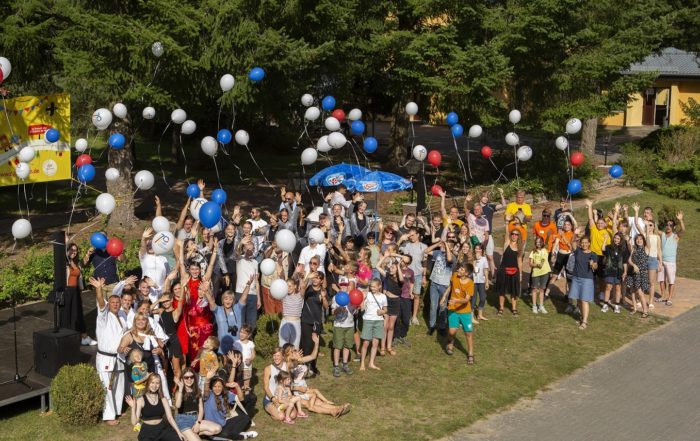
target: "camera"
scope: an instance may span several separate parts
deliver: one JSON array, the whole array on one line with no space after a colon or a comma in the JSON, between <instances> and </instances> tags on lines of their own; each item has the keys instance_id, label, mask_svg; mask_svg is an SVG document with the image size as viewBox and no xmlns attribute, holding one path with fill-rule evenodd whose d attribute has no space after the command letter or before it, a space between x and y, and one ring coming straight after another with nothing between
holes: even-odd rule
<instances>
[{"instance_id":1,"label":"camera","mask_svg":"<svg viewBox=\"0 0 700 441\"><path fill-rule=\"evenodd\" d=\"M228 333L234 336L238 334L238 327L234 325L228 327Z\"/></svg>"}]
</instances>

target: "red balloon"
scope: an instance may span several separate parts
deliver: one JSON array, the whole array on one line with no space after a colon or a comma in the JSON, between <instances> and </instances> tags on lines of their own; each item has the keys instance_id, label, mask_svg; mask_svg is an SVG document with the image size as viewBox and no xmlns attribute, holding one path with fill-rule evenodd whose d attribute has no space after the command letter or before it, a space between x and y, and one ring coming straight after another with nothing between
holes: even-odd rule
<instances>
[{"instance_id":1,"label":"red balloon","mask_svg":"<svg viewBox=\"0 0 700 441\"><path fill-rule=\"evenodd\" d=\"M117 257L123 253L124 246L121 240L117 238L112 238L107 241L106 250L109 255L113 257Z\"/></svg>"},{"instance_id":2,"label":"red balloon","mask_svg":"<svg viewBox=\"0 0 700 441\"><path fill-rule=\"evenodd\" d=\"M349 292L349 300L351 305L357 307L361 305L364 299L364 296L361 290L357 289L355 289Z\"/></svg>"},{"instance_id":3,"label":"red balloon","mask_svg":"<svg viewBox=\"0 0 700 441\"><path fill-rule=\"evenodd\" d=\"M342 123L345 119L346 116L344 111L341 109L336 109L332 112L332 116L335 117L338 121Z\"/></svg>"},{"instance_id":4,"label":"red balloon","mask_svg":"<svg viewBox=\"0 0 700 441\"><path fill-rule=\"evenodd\" d=\"M76 168L78 168L84 165L92 163L92 159L90 155L86 154L82 154L77 157L75 162Z\"/></svg>"},{"instance_id":5,"label":"red balloon","mask_svg":"<svg viewBox=\"0 0 700 441\"><path fill-rule=\"evenodd\" d=\"M492 149L488 146L486 145L481 148L481 154L485 159L489 159L492 155Z\"/></svg>"},{"instance_id":6,"label":"red balloon","mask_svg":"<svg viewBox=\"0 0 700 441\"><path fill-rule=\"evenodd\" d=\"M570 158L570 162L572 166L577 167L583 164L585 160L585 157L583 153L579 152L574 152L571 156Z\"/></svg>"},{"instance_id":7,"label":"red balloon","mask_svg":"<svg viewBox=\"0 0 700 441\"><path fill-rule=\"evenodd\" d=\"M441 162L441 155L439 151L435 150L431 150L428 154L427 159L430 164L438 168Z\"/></svg>"},{"instance_id":8,"label":"red balloon","mask_svg":"<svg viewBox=\"0 0 700 441\"><path fill-rule=\"evenodd\" d=\"M440 193L444 191L443 190L441 186L436 184L431 187L431 193L435 196L440 196Z\"/></svg>"}]
</instances>

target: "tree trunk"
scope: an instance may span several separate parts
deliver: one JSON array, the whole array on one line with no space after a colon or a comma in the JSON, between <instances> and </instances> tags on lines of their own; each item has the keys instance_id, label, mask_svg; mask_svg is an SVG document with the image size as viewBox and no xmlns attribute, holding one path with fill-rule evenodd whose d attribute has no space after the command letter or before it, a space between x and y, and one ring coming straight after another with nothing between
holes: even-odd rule
<instances>
[{"instance_id":1,"label":"tree trunk","mask_svg":"<svg viewBox=\"0 0 700 441\"><path fill-rule=\"evenodd\" d=\"M118 129L128 137L125 144L125 148L121 149L115 149L109 148L108 155L108 166L116 168L119 172L119 178L114 182L107 181L107 191L114 196L116 203L116 207L109 217L108 226L113 229L115 228L123 230L130 229L134 219L134 194L132 182L132 171L133 167L131 147L131 133L128 121L126 121Z\"/></svg>"},{"instance_id":2,"label":"tree trunk","mask_svg":"<svg viewBox=\"0 0 700 441\"><path fill-rule=\"evenodd\" d=\"M391 166L397 169L409 158L406 151L407 122L405 110L402 104L403 100L397 99L392 108L393 117L390 127L390 139L389 162Z\"/></svg>"},{"instance_id":3,"label":"tree trunk","mask_svg":"<svg viewBox=\"0 0 700 441\"><path fill-rule=\"evenodd\" d=\"M581 138L581 147L583 154L593 162L595 158L595 151L597 135L597 130L598 118L591 118L583 121L582 133Z\"/></svg>"}]
</instances>

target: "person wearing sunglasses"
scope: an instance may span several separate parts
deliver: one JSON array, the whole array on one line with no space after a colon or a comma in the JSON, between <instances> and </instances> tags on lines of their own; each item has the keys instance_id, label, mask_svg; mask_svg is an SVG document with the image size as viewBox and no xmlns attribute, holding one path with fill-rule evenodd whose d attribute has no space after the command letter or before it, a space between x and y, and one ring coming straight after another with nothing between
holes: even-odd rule
<instances>
[{"instance_id":1,"label":"person wearing sunglasses","mask_svg":"<svg viewBox=\"0 0 700 441\"><path fill-rule=\"evenodd\" d=\"M178 427L184 437L185 441L200 441L200 436L214 436L221 432L222 427L218 424L204 419L204 406L195 371L190 367L186 367L183 372L181 377L175 377L175 382L177 386L177 391L175 394L175 407L177 411L175 418Z\"/></svg>"},{"instance_id":2,"label":"person wearing sunglasses","mask_svg":"<svg viewBox=\"0 0 700 441\"><path fill-rule=\"evenodd\" d=\"M511 311L514 316L518 316L517 304L517 300L520 294L522 279L523 255L523 245L521 233L518 229L513 229L506 234L501 263L496 272L496 287L499 297L499 302L498 315L502 317L504 309L506 293L511 295Z\"/></svg>"},{"instance_id":3,"label":"person wearing sunglasses","mask_svg":"<svg viewBox=\"0 0 700 441\"><path fill-rule=\"evenodd\" d=\"M59 301L59 326L74 330L81 333L81 345L88 346L96 346L98 342L87 335L82 303L81 293L82 277L78 246L74 243L69 243L67 247L66 285L62 305Z\"/></svg>"},{"instance_id":4,"label":"person wearing sunglasses","mask_svg":"<svg viewBox=\"0 0 700 441\"><path fill-rule=\"evenodd\" d=\"M680 225L678 232L674 231L676 226L675 222L672 218L665 222L664 234L661 235L662 258L662 266L663 270L659 272L658 278L660 285L661 302L666 304L666 306L671 306L675 283L677 247L681 236L685 231L684 218L682 211L678 211L675 216Z\"/></svg>"}]
</instances>

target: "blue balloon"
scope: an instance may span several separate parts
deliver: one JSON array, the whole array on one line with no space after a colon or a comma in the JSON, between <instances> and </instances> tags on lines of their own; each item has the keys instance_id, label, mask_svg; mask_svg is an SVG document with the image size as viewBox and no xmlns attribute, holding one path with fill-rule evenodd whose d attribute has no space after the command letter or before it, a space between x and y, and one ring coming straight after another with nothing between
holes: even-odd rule
<instances>
[{"instance_id":1,"label":"blue balloon","mask_svg":"<svg viewBox=\"0 0 700 441\"><path fill-rule=\"evenodd\" d=\"M217 203L212 201L207 201L200 209L199 216L199 220L202 225L207 228L211 228L215 226L219 221L221 217L221 208Z\"/></svg>"},{"instance_id":2,"label":"blue balloon","mask_svg":"<svg viewBox=\"0 0 700 441\"><path fill-rule=\"evenodd\" d=\"M211 200L219 205L223 205L225 203L227 199L227 195L225 191L223 189L219 188L214 190L211 195Z\"/></svg>"},{"instance_id":3,"label":"blue balloon","mask_svg":"<svg viewBox=\"0 0 700 441\"><path fill-rule=\"evenodd\" d=\"M217 136L217 140L221 143L225 145L229 144L231 142L232 136L230 130L226 129L222 129L218 131Z\"/></svg>"},{"instance_id":4,"label":"blue balloon","mask_svg":"<svg viewBox=\"0 0 700 441\"><path fill-rule=\"evenodd\" d=\"M45 134L45 138L47 142L52 143L54 143L58 141L60 137L60 133L57 129L54 128L48 129Z\"/></svg>"},{"instance_id":5,"label":"blue balloon","mask_svg":"<svg viewBox=\"0 0 700 441\"><path fill-rule=\"evenodd\" d=\"M359 135L358 136L363 134L365 130L365 125L362 121L358 120L351 122L351 130L352 134L357 135Z\"/></svg>"},{"instance_id":6,"label":"blue balloon","mask_svg":"<svg viewBox=\"0 0 700 441\"><path fill-rule=\"evenodd\" d=\"M451 128L452 135L455 137L459 137L463 135L464 130L461 124L455 123L457 124L452 125Z\"/></svg>"},{"instance_id":7,"label":"blue balloon","mask_svg":"<svg viewBox=\"0 0 700 441\"><path fill-rule=\"evenodd\" d=\"M613 165L609 170L609 175L613 178L618 178L622 176L623 172L623 168L619 165Z\"/></svg>"},{"instance_id":8,"label":"blue balloon","mask_svg":"<svg viewBox=\"0 0 700 441\"><path fill-rule=\"evenodd\" d=\"M373 137L368 137L364 139L363 144L364 150L368 153L373 153L377 150L378 144L377 139Z\"/></svg>"},{"instance_id":9,"label":"blue balloon","mask_svg":"<svg viewBox=\"0 0 700 441\"><path fill-rule=\"evenodd\" d=\"M349 295L348 293L344 291L339 291L335 296L335 301L338 305L342 307L348 305L349 303Z\"/></svg>"},{"instance_id":10,"label":"blue balloon","mask_svg":"<svg viewBox=\"0 0 700 441\"><path fill-rule=\"evenodd\" d=\"M459 119L459 118L458 114L454 112L451 112L447 115L446 120L447 124L450 126L452 126L458 123Z\"/></svg>"},{"instance_id":11,"label":"blue balloon","mask_svg":"<svg viewBox=\"0 0 700 441\"><path fill-rule=\"evenodd\" d=\"M91 164L86 164L78 168L77 175L79 181L83 183L89 182L93 180L95 176L96 172L95 167Z\"/></svg>"},{"instance_id":12,"label":"blue balloon","mask_svg":"<svg viewBox=\"0 0 700 441\"><path fill-rule=\"evenodd\" d=\"M115 149L121 149L124 147L125 143L125 137L120 133L114 133L109 137L108 142L111 147Z\"/></svg>"},{"instance_id":13,"label":"blue balloon","mask_svg":"<svg viewBox=\"0 0 700 441\"><path fill-rule=\"evenodd\" d=\"M104 250L106 247L108 240L108 239L103 233L99 232L94 232L90 237L90 242L93 247L97 249Z\"/></svg>"},{"instance_id":14,"label":"blue balloon","mask_svg":"<svg viewBox=\"0 0 700 441\"><path fill-rule=\"evenodd\" d=\"M322 109L328 111L329 111L334 109L336 105L336 101L334 97L329 95L329 96L324 97L322 101Z\"/></svg>"},{"instance_id":15,"label":"blue balloon","mask_svg":"<svg viewBox=\"0 0 700 441\"><path fill-rule=\"evenodd\" d=\"M186 190L186 193L189 197L194 199L200 196L200 190L197 184L189 184Z\"/></svg>"},{"instance_id":16,"label":"blue balloon","mask_svg":"<svg viewBox=\"0 0 700 441\"><path fill-rule=\"evenodd\" d=\"M580 180L576 179L573 179L568 183L567 188L569 194L574 195L580 192L582 188L582 184Z\"/></svg>"},{"instance_id":17,"label":"blue balloon","mask_svg":"<svg viewBox=\"0 0 700 441\"><path fill-rule=\"evenodd\" d=\"M258 82L262 80L265 76L265 72L262 68L258 67L253 67L250 71L248 76L250 80L254 82Z\"/></svg>"}]
</instances>

